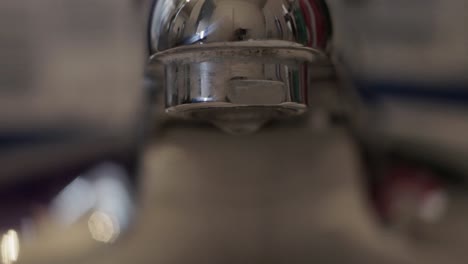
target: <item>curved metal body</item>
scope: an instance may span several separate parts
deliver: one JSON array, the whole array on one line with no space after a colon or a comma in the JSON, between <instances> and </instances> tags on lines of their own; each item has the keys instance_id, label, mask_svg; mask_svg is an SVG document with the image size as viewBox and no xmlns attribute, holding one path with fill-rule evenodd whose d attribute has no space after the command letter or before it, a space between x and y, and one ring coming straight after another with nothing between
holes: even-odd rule
<instances>
[{"instance_id":1,"label":"curved metal body","mask_svg":"<svg viewBox=\"0 0 468 264\"><path fill-rule=\"evenodd\" d=\"M167 112L176 116L204 119L216 123L249 122L258 126L273 118L294 115L304 112L307 104L308 76L313 67L328 62L325 52L331 32L327 9L323 0L160 0L155 2L152 12L149 31L151 58L150 64L163 63L165 67L165 87Z\"/></svg>"},{"instance_id":2,"label":"curved metal body","mask_svg":"<svg viewBox=\"0 0 468 264\"><path fill-rule=\"evenodd\" d=\"M154 3L150 32L152 53L154 53L181 46L212 43L254 40L282 40L294 42L308 47L325 50L330 33L330 27L327 9L323 1L317 0L179 0L159 0Z\"/></svg>"}]
</instances>

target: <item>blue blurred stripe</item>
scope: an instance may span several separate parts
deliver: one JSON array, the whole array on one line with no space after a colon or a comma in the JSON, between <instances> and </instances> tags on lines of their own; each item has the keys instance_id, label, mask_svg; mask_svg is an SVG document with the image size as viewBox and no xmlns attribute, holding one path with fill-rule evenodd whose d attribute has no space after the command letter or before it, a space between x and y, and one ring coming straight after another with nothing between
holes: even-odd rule
<instances>
[{"instance_id":1,"label":"blue blurred stripe","mask_svg":"<svg viewBox=\"0 0 468 264\"><path fill-rule=\"evenodd\" d=\"M418 101L430 101L430 102L446 104L468 106L468 83L462 83L432 84L422 83L409 83L386 81L356 81L355 84L363 100L367 103L377 103L381 100L389 97L403 99L409 99Z\"/></svg>"},{"instance_id":2,"label":"blue blurred stripe","mask_svg":"<svg viewBox=\"0 0 468 264\"><path fill-rule=\"evenodd\" d=\"M64 142L72 140L76 137L76 133L70 131L44 130L46 131L40 130L42 131L32 131L0 132L0 150L1 152L23 147L44 144Z\"/></svg>"}]
</instances>

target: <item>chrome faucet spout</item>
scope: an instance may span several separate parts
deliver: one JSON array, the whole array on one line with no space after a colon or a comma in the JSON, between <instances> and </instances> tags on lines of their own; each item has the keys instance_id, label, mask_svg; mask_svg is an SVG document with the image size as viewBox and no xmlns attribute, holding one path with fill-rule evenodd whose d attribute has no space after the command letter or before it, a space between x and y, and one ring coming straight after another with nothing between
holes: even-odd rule
<instances>
[{"instance_id":1,"label":"chrome faucet spout","mask_svg":"<svg viewBox=\"0 0 468 264\"><path fill-rule=\"evenodd\" d=\"M298 115L306 111L309 86L309 73L315 66L329 63L325 52L331 35L331 28L326 7L323 0L184 0L157 0L153 8L149 31L151 59L149 64L163 64L165 68L164 87L167 113L175 117L198 119L211 122L229 132L241 133L254 131L270 120Z\"/></svg>"}]
</instances>

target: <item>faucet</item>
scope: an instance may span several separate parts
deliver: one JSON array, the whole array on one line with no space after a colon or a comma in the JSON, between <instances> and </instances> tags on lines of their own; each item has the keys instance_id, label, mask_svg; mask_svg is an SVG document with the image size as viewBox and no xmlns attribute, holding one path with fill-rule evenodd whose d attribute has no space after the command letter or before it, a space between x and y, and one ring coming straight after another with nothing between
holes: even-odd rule
<instances>
[{"instance_id":1,"label":"faucet","mask_svg":"<svg viewBox=\"0 0 468 264\"><path fill-rule=\"evenodd\" d=\"M150 55L148 71L153 73L164 67L164 75L159 81L164 82L162 91L165 95L165 111L170 117L209 122L229 133L240 134L254 132L271 120L288 118L303 114L307 111L309 89L315 84L309 79L317 69L330 66L327 54L331 32L331 25L327 8L323 0L158 0L153 3L148 34Z\"/></svg>"},{"instance_id":2,"label":"faucet","mask_svg":"<svg viewBox=\"0 0 468 264\"><path fill-rule=\"evenodd\" d=\"M144 170L146 212L142 222L151 227L151 239L143 249L152 252L151 262L172 263L200 262L207 263L309 263L316 259L321 259L328 263L354 262L344 256L378 242L378 230L373 223L360 196L360 173L357 148L347 132L340 129L317 131L306 125L313 115L305 115L320 102L316 97L323 84L324 69L331 69L329 55L332 29L325 3L320 0L159 0L154 2L148 32L150 58L147 71L158 89L155 96L164 99L164 115L157 110L158 118L168 115L172 118L184 120L165 127L147 147L144 157ZM228 133L219 133L203 126L186 125L195 120L211 123ZM336 246L340 247L341 229L349 251L335 258ZM271 120L281 120L276 126L264 127ZM354 263L364 263L370 261L364 257ZM248 134L237 138L229 134ZM363 233L370 234L358 242Z\"/></svg>"}]
</instances>

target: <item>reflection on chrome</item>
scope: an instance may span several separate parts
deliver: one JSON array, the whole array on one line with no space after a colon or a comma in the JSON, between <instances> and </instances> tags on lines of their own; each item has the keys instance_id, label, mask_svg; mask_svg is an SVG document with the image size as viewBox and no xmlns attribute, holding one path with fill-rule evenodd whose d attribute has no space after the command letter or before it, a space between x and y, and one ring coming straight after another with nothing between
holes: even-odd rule
<instances>
[{"instance_id":1,"label":"reflection on chrome","mask_svg":"<svg viewBox=\"0 0 468 264\"><path fill-rule=\"evenodd\" d=\"M1 242L1 251L2 263L5 264L9 264L13 263L17 261L19 256L19 250L20 248L18 235L16 231L14 230L9 230L8 232L3 235Z\"/></svg>"},{"instance_id":2,"label":"reflection on chrome","mask_svg":"<svg viewBox=\"0 0 468 264\"><path fill-rule=\"evenodd\" d=\"M119 223L116 218L108 214L102 212L96 211L90 217L88 221L88 227L91 234L93 238L97 241L105 243L111 243L116 240L120 233L120 227Z\"/></svg>"},{"instance_id":3,"label":"reflection on chrome","mask_svg":"<svg viewBox=\"0 0 468 264\"><path fill-rule=\"evenodd\" d=\"M150 35L152 52L155 53L176 47L199 42L198 44L253 40L283 40L301 44L308 47L324 50L327 46L331 33L331 28L327 6L323 0L293 0L289 1L277 0L194 0L190 1L178 0L160 0L155 2L151 24Z\"/></svg>"},{"instance_id":4,"label":"reflection on chrome","mask_svg":"<svg viewBox=\"0 0 468 264\"><path fill-rule=\"evenodd\" d=\"M151 57L149 71L156 69L155 65L161 64L165 65L165 76L166 112L177 117L198 119L208 121L230 132L249 131L254 130L271 119L287 117L304 113L307 107L307 97L309 86L309 73L318 67L329 66L326 50L331 36L331 25L327 8L323 0L190 0L157 0L153 8L149 32Z\"/></svg>"}]
</instances>

